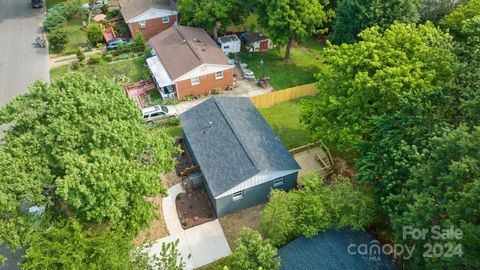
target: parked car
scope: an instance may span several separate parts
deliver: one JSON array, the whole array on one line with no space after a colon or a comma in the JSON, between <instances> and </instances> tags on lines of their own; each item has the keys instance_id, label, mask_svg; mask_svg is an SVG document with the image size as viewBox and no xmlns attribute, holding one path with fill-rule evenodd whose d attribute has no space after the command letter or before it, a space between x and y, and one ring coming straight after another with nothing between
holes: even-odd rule
<instances>
[{"instance_id":1,"label":"parked car","mask_svg":"<svg viewBox=\"0 0 480 270\"><path fill-rule=\"evenodd\" d=\"M142 109L142 112L143 118L146 124L152 124L157 121L164 120L178 115L176 108L173 106L164 106L156 105L154 106L153 106Z\"/></svg>"},{"instance_id":2,"label":"parked car","mask_svg":"<svg viewBox=\"0 0 480 270\"><path fill-rule=\"evenodd\" d=\"M94 3L94 7L96 8L100 8L102 5L107 4L108 4L108 0L96 0ZM91 2L87 3L81 6L84 8L87 9L91 9L91 7L90 3Z\"/></svg>"},{"instance_id":3,"label":"parked car","mask_svg":"<svg viewBox=\"0 0 480 270\"><path fill-rule=\"evenodd\" d=\"M120 45L124 45L124 46L130 43L130 40L123 38L115 38L113 39L108 41L107 44L107 50L113 50L118 49L119 44Z\"/></svg>"},{"instance_id":4,"label":"parked car","mask_svg":"<svg viewBox=\"0 0 480 270\"><path fill-rule=\"evenodd\" d=\"M43 0L31 0L31 4L32 8L38 8L43 7Z\"/></svg>"}]
</instances>

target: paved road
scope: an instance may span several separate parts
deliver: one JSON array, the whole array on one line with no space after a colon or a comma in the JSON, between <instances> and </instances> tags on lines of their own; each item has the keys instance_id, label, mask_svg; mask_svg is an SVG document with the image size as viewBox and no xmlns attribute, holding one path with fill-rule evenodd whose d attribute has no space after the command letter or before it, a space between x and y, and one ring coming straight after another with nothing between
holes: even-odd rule
<instances>
[{"instance_id":1,"label":"paved road","mask_svg":"<svg viewBox=\"0 0 480 270\"><path fill-rule=\"evenodd\" d=\"M0 106L4 105L14 97L20 94L28 91L27 86L36 80L49 81L49 69L48 50L45 48L37 48L34 41L36 37L41 35L41 24L43 20L44 9L32 9L30 5L30 0L0 0L0 85Z\"/></svg>"}]
</instances>

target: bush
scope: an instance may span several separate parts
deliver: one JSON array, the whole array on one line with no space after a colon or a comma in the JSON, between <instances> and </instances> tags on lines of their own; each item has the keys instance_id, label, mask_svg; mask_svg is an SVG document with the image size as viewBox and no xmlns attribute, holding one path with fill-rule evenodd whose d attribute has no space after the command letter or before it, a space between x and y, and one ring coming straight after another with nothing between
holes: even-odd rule
<instances>
[{"instance_id":1,"label":"bush","mask_svg":"<svg viewBox=\"0 0 480 270\"><path fill-rule=\"evenodd\" d=\"M95 64L100 62L102 57L100 54L93 54L95 55L91 55L88 62L90 64Z\"/></svg>"},{"instance_id":2,"label":"bush","mask_svg":"<svg viewBox=\"0 0 480 270\"><path fill-rule=\"evenodd\" d=\"M113 60L113 55L111 54L105 54L104 56L103 54L103 59L108 62L112 62Z\"/></svg>"},{"instance_id":3,"label":"bush","mask_svg":"<svg viewBox=\"0 0 480 270\"><path fill-rule=\"evenodd\" d=\"M137 30L136 35L134 39L134 46L145 46L146 42L146 41L142 33L138 31Z\"/></svg>"},{"instance_id":4,"label":"bush","mask_svg":"<svg viewBox=\"0 0 480 270\"><path fill-rule=\"evenodd\" d=\"M65 46L68 41L68 39L66 31L62 29L57 29L48 34L48 36L49 42L52 49L59 50L59 51L63 50Z\"/></svg>"},{"instance_id":5,"label":"bush","mask_svg":"<svg viewBox=\"0 0 480 270\"><path fill-rule=\"evenodd\" d=\"M184 96L183 100L185 101L189 101L193 100L193 96L191 95L188 95Z\"/></svg>"},{"instance_id":6,"label":"bush","mask_svg":"<svg viewBox=\"0 0 480 270\"><path fill-rule=\"evenodd\" d=\"M348 178L340 177L334 178L329 185L325 184L322 178L314 174L303 177L302 182L303 186L302 189L288 192L273 190L270 195L270 199L262 213L260 223L266 237L271 240L274 245L279 246L300 235L310 237L322 231L332 228L340 228L351 227L354 229L360 229L366 226L372 222L375 213L373 195L353 186Z\"/></svg>"},{"instance_id":7,"label":"bush","mask_svg":"<svg viewBox=\"0 0 480 270\"><path fill-rule=\"evenodd\" d=\"M219 87L215 87L211 92L211 94L216 95L218 95L222 93L222 91Z\"/></svg>"},{"instance_id":8,"label":"bush","mask_svg":"<svg viewBox=\"0 0 480 270\"><path fill-rule=\"evenodd\" d=\"M103 4L100 8L101 12L106 15L107 15L108 11L108 4Z\"/></svg>"},{"instance_id":9,"label":"bush","mask_svg":"<svg viewBox=\"0 0 480 270\"><path fill-rule=\"evenodd\" d=\"M79 49L76 51L76 55L79 62L83 62L81 61L85 60L85 55L81 49Z\"/></svg>"},{"instance_id":10,"label":"bush","mask_svg":"<svg viewBox=\"0 0 480 270\"><path fill-rule=\"evenodd\" d=\"M67 19L70 19L79 13L80 9L81 9L81 5L80 1L71 1L63 4L58 13Z\"/></svg>"},{"instance_id":11,"label":"bush","mask_svg":"<svg viewBox=\"0 0 480 270\"><path fill-rule=\"evenodd\" d=\"M143 57L146 59L152 57L151 49L149 48L145 48L144 50Z\"/></svg>"},{"instance_id":12,"label":"bush","mask_svg":"<svg viewBox=\"0 0 480 270\"><path fill-rule=\"evenodd\" d=\"M280 260L277 256L277 249L271 245L268 241L263 240L259 233L249 228L245 228L240 231L236 244L238 245L232 255L233 259L233 269L240 270L260 269L279 270L281 265Z\"/></svg>"},{"instance_id":13,"label":"bush","mask_svg":"<svg viewBox=\"0 0 480 270\"><path fill-rule=\"evenodd\" d=\"M43 23L44 28L48 31L52 31L56 29L62 25L67 21L66 18L59 14L55 12L53 13L49 13Z\"/></svg>"},{"instance_id":14,"label":"bush","mask_svg":"<svg viewBox=\"0 0 480 270\"><path fill-rule=\"evenodd\" d=\"M90 41L91 44L96 44L103 41L103 30L100 24L96 23L90 23L87 27L87 36Z\"/></svg>"},{"instance_id":15,"label":"bush","mask_svg":"<svg viewBox=\"0 0 480 270\"><path fill-rule=\"evenodd\" d=\"M72 63L71 62L70 69L73 70L78 70L80 68L81 64L81 63L80 61L76 61Z\"/></svg>"},{"instance_id":16,"label":"bush","mask_svg":"<svg viewBox=\"0 0 480 270\"><path fill-rule=\"evenodd\" d=\"M107 15L106 19L109 20L116 17L120 14L120 10L110 10L105 14Z\"/></svg>"},{"instance_id":17,"label":"bush","mask_svg":"<svg viewBox=\"0 0 480 270\"><path fill-rule=\"evenodd\" d=\"M118 56L118 59L121 60L126 60L130 58L131 57L127 54L122 54Z\"/></svg>"}]
</instances>

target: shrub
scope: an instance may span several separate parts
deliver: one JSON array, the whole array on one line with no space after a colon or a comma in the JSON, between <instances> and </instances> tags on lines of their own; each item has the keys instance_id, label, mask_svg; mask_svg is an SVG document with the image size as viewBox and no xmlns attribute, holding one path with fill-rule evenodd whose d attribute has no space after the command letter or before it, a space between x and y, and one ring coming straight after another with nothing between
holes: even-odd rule
<instances>
[{"instance_id":1,"label":"shrub","mask_svg":"<svg viewBox=\"0 0 480 270\"><path fill-rule=\"evenodd\" d=\"M145 46L146 42L144 37L142 33L138 31L137 30L136 35L134 39L134 45L137 46Z\"/></svg>"},{"instance_id":2,"label":"shrub","mask_svg":"<svg viewBox=\"0 0 480 270\"><path fill-rule=\"evenodd\" d=\"M91 44L96 44L103 41L103 30L100 24L96 23L92 23L87 26L87 36L90 41Z\"/></svg>"},{"instance_id":3,"label":"shrub","mask_svg":"<svg viewBox=\"0 0 480 270\"><path fill-rule=\"evenodd\" d=\"M44 28L48 31L52 31L56 29L62 25L66 22L66 18L59 14L59 13L53 12L55 13L49 13L43 23Z\"/></svg>"},{"instance_id":4,"label":"shrub","mask_svg":"<svg viewBox=\"0 0 480 270\"><path fill-rule=\"evenodd\" d=\"M211 92L211 94L216 95L218 95L222 93L222 91L219 87L215 87Z\"/></svg>"},{"instance_id":5,"label":"shrub","mask_svg":"<svg viewBox=\"0 0 480 270\"><path fill-rule=\"evenodd\" d=\"M130 58L131 57L127 54L122 54L118 56L118 59L121 60L126 60Z\"/></svg>"},{"instance_id":6,"label":"shrub","mask_svg":"<svg viewBox=\"0 0 480 270\"><path fill-rule=\"evenodd\" d=\"M245 228L240 231L236 244L238 245L232 255L233 259L233 269L241 270L260 269L276 270L280 269L280 260L277 256L277 249L271 245L268 241L262 239L261 234L249 228Z\"/></svg>"},{"instance_id":7,"label":"shrub","mask_svg":"<svg viewBox=\"0 0 480 270\"><path fill-rule=\"evenodd\" d=\"M79 49L76 51L76 55L79 62L83 62L81 61L85 60L85 55L81 49Z\"/></svg>"},{"instance_id":8,"label":"shrub","mask_svg":"<svg viewBox=\"0 0 480 270\"><path fill-rule=\"evenodd\" d=\"M120 14L120 10L110 10L105 14L107 15L106 19L109 20L116 17Z\"/></svg>"},{"instance_id":9,"label":"shrub","mask_svg":"<svg viewBox=\"0 0 480 270\"><path fill-rule=\"evenodd\" d=\"M145 48L144 51L143 57L146 59L152 57L151 49L149 48Z\"/></svg>"},{"instance_id":10,"label":"shrub","mask_svg":"<svg viewBox=\"0 0 480 270\"><path fill-rule=\"evenodd\" d=\"M57 29L48 34L48 38L50 43L50 45L53 49L58 50L60 51L64 49L65 46L68 41L68 39L66 31L62 29Z\"/></svg>"},{"instance_id":11,"label":"shrub","mask_svg":"<svg viewBox=\"0 0 480 270\"><path fill-rule=\"evenodd\" d=\"M88 62L90 64L94 64L99 63L102 57L100 54L93 54L95 55L91 55Z\"/></svg>"},{"instance_id":12,"label":"shrub","mask_svg":"<svg viewBox=\"0 0 480 270\"><path fill-rule=\"evenodd\" d=\"M79 13L80 9L81 9L81 5L80 1L72 1L64 3L58 13L67 19L70 19Z\"/></svg>"},{"instance_id":13,"label":"shrub","mask_svg":"<svg viewBox=\"0 0 480 270\"><path fill-rule=\"evenodd\" d=\"M108 4L103 4L100 8L101 12L106 15L107 15L108 11Z\"/></svg>"},{"instance_id":14,"label":"shrub","mask_svg":"<svg viewBox=\"0 0 480 270\"><path fill-rule=\"evenodd\" d=\"M188 95L184 96L183 100L185 101L189 101L193 100L193 96L191 95Z\"/></svg>"},{"instance_id":15,"label":"shrub","mask_svg":"<svg viewBox=\"0 0 480 270\"><path fill-rule=\"evenodd\" d=\"M108 62L112 62L113 60L113 55L111 54L105 54L104 56L103 54L103 59Z\"/></svg>"},{"instance_id":16,"label":"shrub","mask_svg":"<svg viewBox=\"0 0 480 270\"><path fill-rule=\"evenodd\" d=\"M80 61L76 61L71 63L70 68L72 70L78 70L80 68L81 64L81 63Z\"/></svg>"}]
</instances>

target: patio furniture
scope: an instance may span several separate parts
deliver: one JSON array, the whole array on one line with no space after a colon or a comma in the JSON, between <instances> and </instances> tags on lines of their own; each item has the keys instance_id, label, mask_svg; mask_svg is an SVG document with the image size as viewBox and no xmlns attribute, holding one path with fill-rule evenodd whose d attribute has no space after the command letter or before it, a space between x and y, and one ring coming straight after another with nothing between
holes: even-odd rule
<instances>
[{"instance_id":1,"label":"patio furniture","mask_svg":"<svg viewBox=\"0 0 480 270\"><path fill-rule=\"evenodd\" d=\"M246 76L254 76L254 72L252 70L248 69L244 69L243 71L243 75Z\"/></svg>"}]
</instances>

